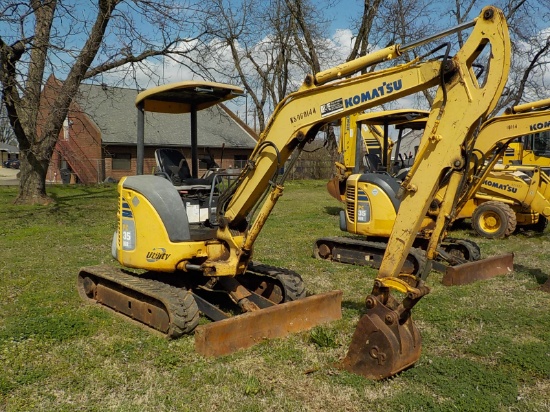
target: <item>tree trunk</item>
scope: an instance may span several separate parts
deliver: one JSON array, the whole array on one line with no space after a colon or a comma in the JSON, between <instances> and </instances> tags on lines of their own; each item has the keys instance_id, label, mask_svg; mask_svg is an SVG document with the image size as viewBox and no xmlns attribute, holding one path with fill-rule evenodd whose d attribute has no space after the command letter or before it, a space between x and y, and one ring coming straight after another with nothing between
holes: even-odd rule
<instances>
[{"instance_id":1,"label":"tree trunk","mask_svg":"<svg viewBox=\"0 0 550 412\"><path fill-rule=\"evenodd\" d=\"M14 203L17 204L40 204L44 205L52 203L53 199L46 194L46 176L49 164L49 160L39 160L33 155L31 151L20 151L20 173L19 194Z\"/></svg>"}]
</instances>

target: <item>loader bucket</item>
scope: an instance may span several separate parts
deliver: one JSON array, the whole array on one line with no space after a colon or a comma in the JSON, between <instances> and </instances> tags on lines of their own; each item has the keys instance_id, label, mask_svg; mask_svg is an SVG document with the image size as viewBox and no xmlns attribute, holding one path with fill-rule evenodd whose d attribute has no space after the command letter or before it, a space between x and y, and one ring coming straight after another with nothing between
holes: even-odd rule
<instances>
[{"instance_id":1,"label":"loader bucket","mask_svg":"<svg viewBox=\"0 0 550 412\"><path fill-rule=\"evenodd\" d=\"M399 321L397 313L384 305L375 297L371 295L368 299L375 301L374 307L368 309L366 314L362 316L354 333L346 356L339 366L349 372L363 376L368 379L378 380L390 377L411 366L419 359L421 352L421 339L420 334L409 315L404 323Z\"/></svg>"},{"instance_id":2,"label":"loader bucket","mask_svg":"<svg viewBox=\"0 0 550 412\"><path fill-rule=\"evenodd\" d=\"M338 177L333 178L327 182L327 190L330 195L336 199L341 202L345 202L345 181L341 181Z\"/></svg>"},{"instance_id":3,"label":"loader bucket","mask_svg":"<svg viewBox=\"0 0 550 412\"><path fill-rule=\"evenodd\" d=\"M463 264L448 267L442 281L443 285L447 286L468 284L480 280L488 279L500 275L509 273L513 271L513 253L510 253L475 261L467 262Z\"/></svg>"},{"instance_id":4,"label":"loader bucket","mask_svg":"<svg viewBox=\"0 0 550 412\"><path fill-rule=\"evenodd\" d=\"M230 354L238 350L247 348L268 339L285 337L290 334L310 329L320 324L340 319L342 315L341 311L342 291L332 291L324 294L315 295L294 301L276 305L256 311L247 313L209 324L198 326L195 330L195 348L197 352L205 356L216 357Z\"/></svg>"}]
</instances>

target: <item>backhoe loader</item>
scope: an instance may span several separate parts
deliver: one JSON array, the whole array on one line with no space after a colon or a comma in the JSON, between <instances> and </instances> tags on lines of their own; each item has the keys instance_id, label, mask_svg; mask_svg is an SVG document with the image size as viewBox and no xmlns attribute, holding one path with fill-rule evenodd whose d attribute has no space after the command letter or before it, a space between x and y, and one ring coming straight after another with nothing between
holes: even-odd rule
<instances>
[{"instance_id":1,"label":"backhoe loader","mask_svg":"<svg viewBox=\"0 0 550 412\"><path fill-rule=\"evenodd\" d=\"M324 125L355 112L362 111L428 88L440 86L429 118L424 140L428 145L422 148L404 184L405 196L403 203L408 205L414 191L414 206L401 208L373 294L367 299L377 302L361 320L348 354L349 370L378 379L391 375L413 364L420 355L420 337L410 318L410 309L428 290L418 276L402 277L399 273L418 227L414 223L423 216L443 177L450 171L449 189L443 203L445 213L452 212L458 182L466 169L461 148L469 146L473 130L494 106L507 78L510 56L508 29L501 10L487 6L475 20L407 46L394 45L313 75L308 75L299 90L286 96L277 106L242 172L218 198L216 210L197 230L190 230L182 200L172 183L162 177L142 175L126 177L119 182L118 228L113 239L113 255L125 269L100 266L82 268L78 276L78 288L83 298L105 304L171 336L192 332L199 312L215 319L221 310L212 303L214 297L227 297L246 313L198 327L195 333L195 347L199 353L209 356L223 355L273 337L280 337L340 316L341 291L331 292L327 295L304 297L302 278L293 272L254 266L252 260L254 243L283 190L282 184L296 157L292 156L280 177L279 171L292 154L298 154ZM433 55L444 47L406 63L369 72L364 68L397 58L404 51L469 28L473 31L453 58ZM176 107L179 103L173 87L168 85L157 93L153 90L137 96L138 106L150 98ZM390 286L406 290L408 298L400 305L384 291ZM472 67L479 60L488 60L485 78L480 86ZM444 222L437 221L432 243L437 246ZM432 168L431 177L418 186L417 176L425 171ZM161 328L151 321L151 311L164 320ZM358 339L376 346L355 349ZM372 325L365 330L365 317ZM319 312L332 312L327 316L319 316ZM186 319L180 327L175 320ZM133 274L138 269L146 274ZM428 248L428 258L434 256Z\"/></svg>"},{"instance_id":2,"label":"backhoe loader","mask_svg":"<svg viewBox=\"0 0 550 412\"><path fill-rule=\"evenodd\" d=\"M479 235L490 238L495 238L507 236L514 232L516 226L530 228L540 231L544 230L550 216L550 179L546 172L544 167L531 164L511 164L505 160L506 154L509 150L509 145L503 155L504 165L497 164L491 173L482 181L480 189L458 212L456 218L471 218L473 227ZM515 142L519 136L524 140L532 139L550 132L550 99L546 99L515 106L506 110L504 114L483 125L478 136L479 140L486 140L490 134L506 137L513 137Z\"/></svg>"}]
</instances>

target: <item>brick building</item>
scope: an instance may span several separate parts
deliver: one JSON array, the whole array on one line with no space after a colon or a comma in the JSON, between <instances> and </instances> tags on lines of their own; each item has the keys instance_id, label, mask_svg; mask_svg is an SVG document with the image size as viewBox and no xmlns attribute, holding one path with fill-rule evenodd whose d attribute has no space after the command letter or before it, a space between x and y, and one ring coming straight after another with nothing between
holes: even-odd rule
<instances>
[{"instance_id":1,"label":"brick building","mask_svg":"<svg viewBox=\"0 0 550 412\"><path fill-rule=\"evenodd\" d=\"M140 91L103 85L82 84L71 106L53 154L47 176L47 181L58 182L67 179L84 183L97 183L109 178L117 180L124 176L136 174L137 162L137 111L134 100ZM198 150L199 158L211 154L221 168L241 167L255 147L257 135L222 103L197 113L198 131ZM191 157L190 114L164 114L145 112L145 135L144 174L153 173L155 166L154 152L157 148L166 147L181 149L187 158ZM51 75L45 87L45 96L53 94L60 82ZM205 170L202 161L199 166L201 172Z\"/></svg>"}]
</instances>

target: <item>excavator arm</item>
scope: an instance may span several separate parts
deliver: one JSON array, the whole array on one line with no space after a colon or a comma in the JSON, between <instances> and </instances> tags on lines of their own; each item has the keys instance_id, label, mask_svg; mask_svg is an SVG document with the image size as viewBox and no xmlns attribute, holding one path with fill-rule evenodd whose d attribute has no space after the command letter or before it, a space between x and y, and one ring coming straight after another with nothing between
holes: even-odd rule
<instances>
[{"instance_id":1,"label":"excavator arm","mask_svg":"<svg viewBox=\"0 0 550 412\"><path fill-rule=\"evenodd\" d=\"M413 165L401 186L401 202L385 254L371 293L366 300L367 312L360 320L343 364L346 369L373 379L381 379L392 375L414 364L420 355L421 347L420 335L411 318L411 310L418 301L430 291L423 281L431 269L431 262L436 256L436 250L456 208L458 198L472 175L472 168L466 156L467 150L474 142L476 128L495 107L507 80L510 60L510 42L507 26L502 12L492 7L486 7L467 41L453 59L453 66L457 69L438 91ZM441 190L444 194L439 214L428 245L426 266L419 276L401 275L400 271L428 209L436 193ZM489 50L484 80L480 81L474 72L474 64L484 49ZM392 295L392 291L401 292L404 297L400 302Z\"/></svg>"},{"instance_id":2,"label":"excavator arm","mask_svg":"<svg viewBox=\"0 0 550 412\"><path fill-rule=\"evenodd\" d=\"M288 96L278 105L248 162L223 210L223 215L219 220L218 239L231 245L228 259L220 260L218 256L208 260L202 265L202 269L214 275L235 275L245 269L255 240L275 204L283 189L281 182L277 182L277 172L283 166L294 150L301 150L305 144L312 140L323 125L352 113L371 108L430 87L437 86L441 78L442 60L424 62L414 61L410 63L348 79L343 79L330 84L316 86L313 81L303 86L299 91ZM252 224L248 224L247 218L251 212L263 198L267 188L271 191ZM452 71L452 65L443 69L445 73ZM240 242L239 236L243 236L244 241Z\"/></svg>"}]
</instances>

